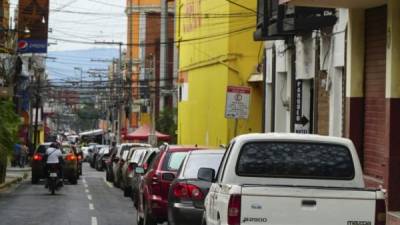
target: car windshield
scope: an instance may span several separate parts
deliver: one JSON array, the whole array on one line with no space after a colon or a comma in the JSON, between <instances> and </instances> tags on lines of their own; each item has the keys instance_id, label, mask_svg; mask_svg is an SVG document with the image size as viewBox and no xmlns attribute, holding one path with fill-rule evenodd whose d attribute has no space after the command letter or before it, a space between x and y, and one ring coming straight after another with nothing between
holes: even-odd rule
<instances>
[{"instance_id":1,"label":"car windshield","mask_svg":"<svg viewBox=\"0 0 400 225\"><path fill-rule=\"evenodd\" d=\"M128 156L129 152L129 150L124 150L126 151L123 151L122 155L122 159L126 160Z\"/></svg>"},{"instance_id":2,"label":"car windshield","mask_svg":"<svg viewBox=\"0 0 400 225\"><path fill-rule=\"evenodd\" d=\"M146 150L136 150L132 157L131 156L130 162L133 163L138 163L140 160L142 156L145 151Z\"/></svg>"},{"instance_id":3,"label":"car windshield","mask_svg":"<svg viewBox=\"0 0 400 225\"><path fill-rule=\"evenodd\" d=\"M267 142L247 143L242 147L237 164L236 172L240 176L265 177L294 178L325 179L330 179L351 180L354 176L354 167L350 151L345 147L340 145L313 143Z\"/></svg>"},{"instance_id":4,"label":"car windshield","mask_svg":"<svg viewBox=\"0 0 400 225\"><path fill-rule=\"evenodd\" d=\"M72 148L69 146L62 146L61 148L61 152L64 154L68 154L72 152Z\"/></svg>"},{"instance_id":5,"label":"car windshield","mask_svg":"<svg viewBox=\"0 0 400 225\"><path fill-rule=\"evenodd\" d=\"M200 168L211 168L217 171L218 169L224 153L211 153L209 154L191 154L187 159L185 168L183 170L182 177L186 179L196 179Z\"/></svg>"}]
</instances>

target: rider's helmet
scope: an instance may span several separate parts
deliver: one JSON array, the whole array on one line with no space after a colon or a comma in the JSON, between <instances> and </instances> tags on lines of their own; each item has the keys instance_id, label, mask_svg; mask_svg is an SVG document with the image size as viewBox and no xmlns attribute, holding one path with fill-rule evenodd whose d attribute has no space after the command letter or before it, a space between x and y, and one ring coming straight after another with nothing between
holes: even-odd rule
<instances>
[{"instance_id":1,"label":"rider's helmet","mask_svg":"<svg viewBox=\"0 0 400 225\"><path fill-rule=\"evenodd\" d=\"M50 144L50 147L53 148L58 148L59 146L60 145L56 142L54 142Z\"/></svg>"}]
</instances>

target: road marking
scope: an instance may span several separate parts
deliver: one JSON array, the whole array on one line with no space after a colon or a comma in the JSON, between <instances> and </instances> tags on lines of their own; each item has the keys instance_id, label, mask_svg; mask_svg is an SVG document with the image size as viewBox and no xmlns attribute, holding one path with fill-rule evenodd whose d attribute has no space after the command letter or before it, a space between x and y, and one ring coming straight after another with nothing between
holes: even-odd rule
<instances>
[{"instance_id":1,"label":"road marking","mask_svg":"<svg viewBox=\"0 0 400 225\"><path fill-rule=\"evenodd\" d=\"M88 189L85 189L86 194L87 193L90 193Z\"/></svg>"},{"instance_id":2,"label":"road marking","mask_svg":"<svg viewBox=\"0 0 400 225\"><path fill-rule=\"evenodd\" d=\"M108 186L111 188L113 188L113 184L109 182L104 178L103 179L104 181L107 185Z\"/></svg>"},{"instance_id":3,"label":"road marking","mask_svg":"<svg viewBox=\"0 0 400 225\"><path fill-rule=\"evenodd\" d=\"M83 177L82 182L84 184L86 184L87 183L85 179Z\"/></svg>"},{"instance_id":4,"label":"road marking","mask_svg":"<svg viewBox=\"0 0 400 225\"><path fill-rule=\"evenodd\" d=\"M89 198L87 199L91 201L92 200L92 196L90 195L86 196Z\"/></svg>"},{"instance_id":5,"label":"road marking","mask_svg":"<svg viewBox=\"0 0 400 225\"><path fill-rule=\"evenodd\" d=\"M83 187L88 188L88 185L86 184L83 185L85 186Z\"/></svg>"},{"instance_id":6,"label":"road marking","mask_svg":"<svg viewBox=\"0 0 400 225\"><path fill-rule=\"evenodd\" d=\"M98 223L97 222L97 218L96 217L92 217L91 220L91 225L97 225Z\"/></svg>"},{"instance_id":7,"label":"road marking","mask_svg":"<svg viewBox=\"0 0 400 225\"><path fill-rule=\"evenodd\" d=\"M89 208L90 210L94 210L94 205L91 203L89 203Z\"/></svg>"}]
</instances>

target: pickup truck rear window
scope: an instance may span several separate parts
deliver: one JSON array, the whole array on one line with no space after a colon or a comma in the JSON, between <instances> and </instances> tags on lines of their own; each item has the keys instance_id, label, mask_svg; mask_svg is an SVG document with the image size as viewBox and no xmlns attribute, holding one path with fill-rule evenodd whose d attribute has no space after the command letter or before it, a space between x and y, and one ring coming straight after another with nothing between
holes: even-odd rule
<instances>
[{"instance_id":1,"label":"pickup truck rear window","mask_svg":"<svg viewBox=\"0 0 400 225\"><path fill-rule=\"evenodd\" d=\"M278 142L257 142L246 144L242 147L236 169L237 176L266 177L293 178L306 179L325 179L352 180L354 177L354 167L352 157L350 151L346 147L339 145L312 143Z\"/></svg>"}]
</instances>

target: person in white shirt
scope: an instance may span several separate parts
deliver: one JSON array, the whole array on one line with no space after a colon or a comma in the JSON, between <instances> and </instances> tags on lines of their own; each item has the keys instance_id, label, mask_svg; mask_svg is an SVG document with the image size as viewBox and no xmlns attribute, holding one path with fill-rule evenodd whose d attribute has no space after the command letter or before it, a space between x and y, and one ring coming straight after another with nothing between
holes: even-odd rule
<instances>
[{"instance_id":1,"label":"person in white shirt","mask_svg":"<svg viewBox=\"0 0 400 225\"><path fill-rule=\"evenodd\" d=\"M61 180L63 179L63 174L62 165L63 155L57 143L52 143L48 149L46 151L46 165L47 177L49 174L49 168L52 166L57 166ZM62 181L61 184L63 183Z\"/></svg>"},{"instance_id":2,"label":"person in white shirt","mask_svg":"<svg viewBox=\"0 0 400 225\"><path fill-rule=\"evenodd\" d=\"M48 149L47 148L46 153L47 159L46 164L59 164L60 162L60 157L62 157L63 156L61 151L58 147L57 144L52 143Z\"/></svg>"}]
</instances>

